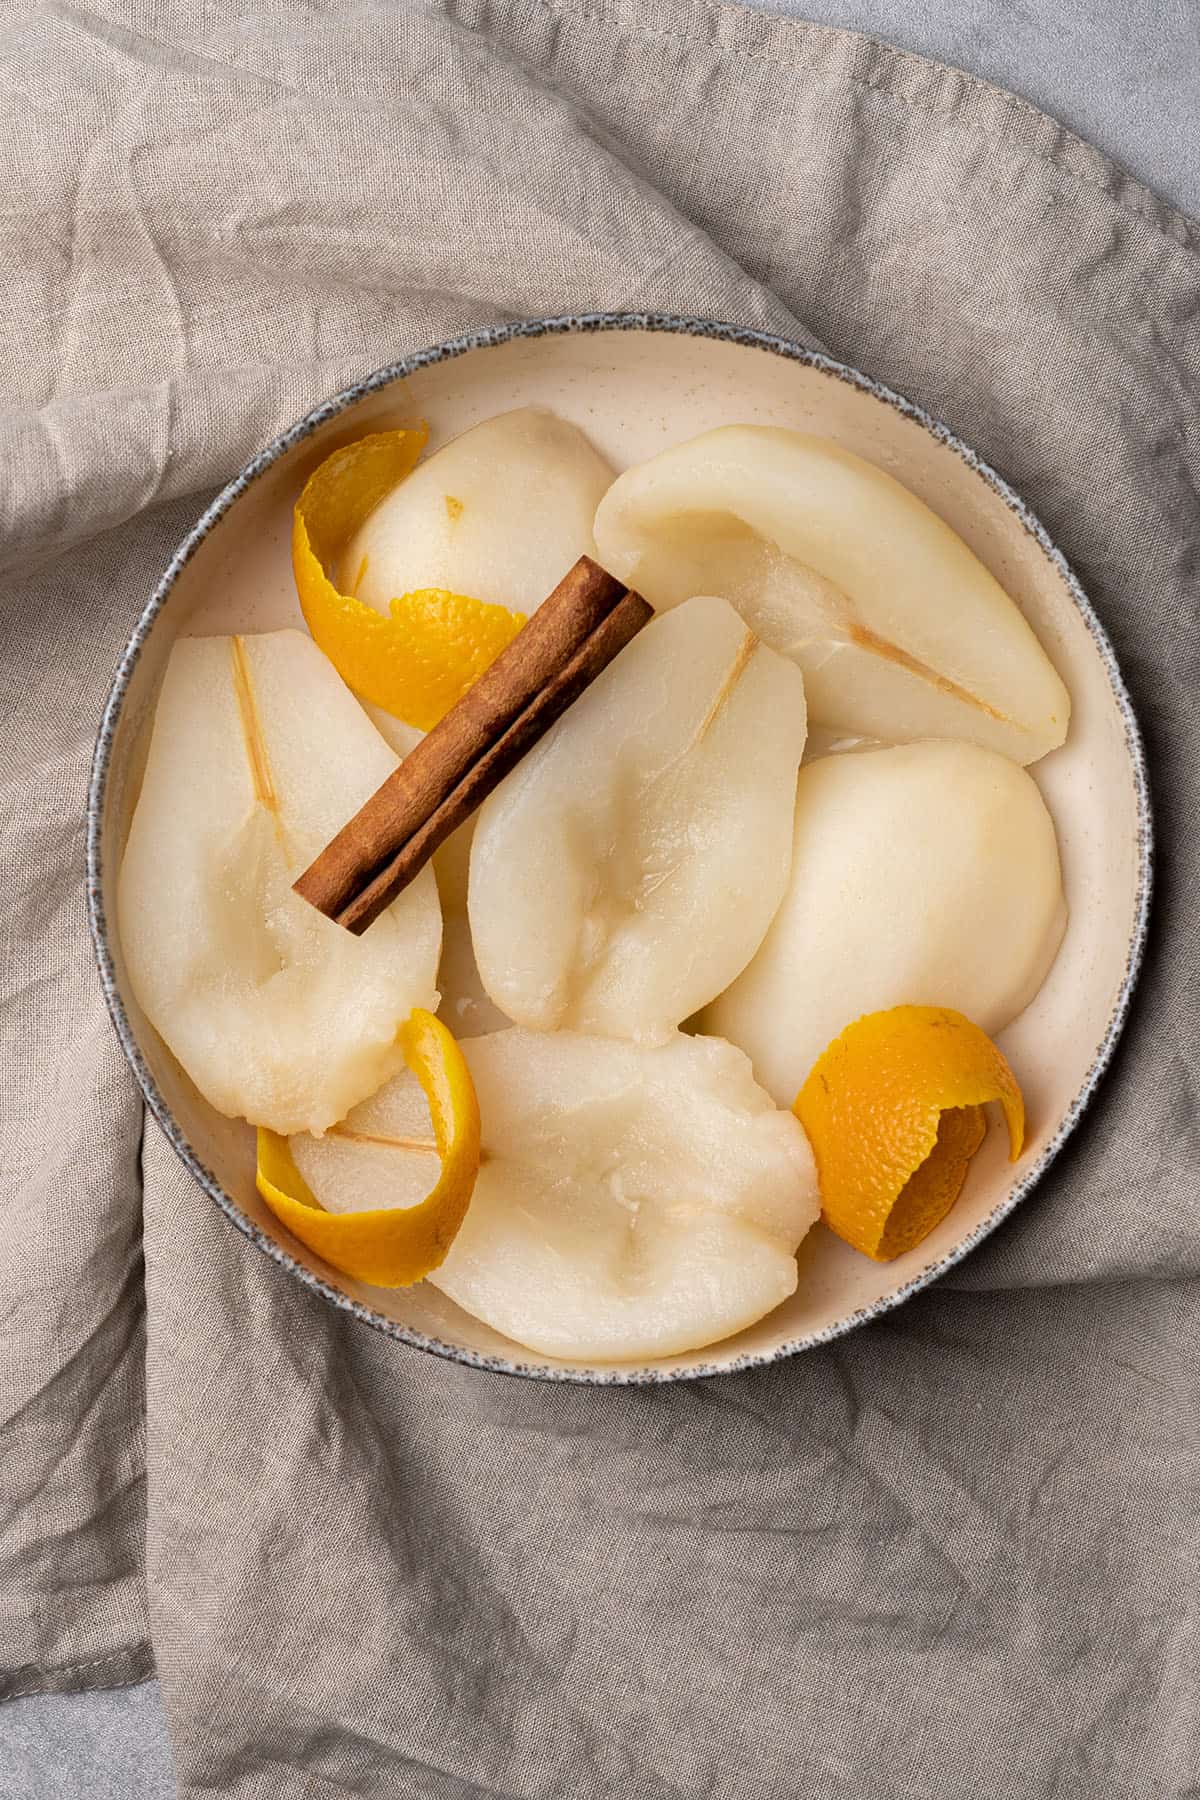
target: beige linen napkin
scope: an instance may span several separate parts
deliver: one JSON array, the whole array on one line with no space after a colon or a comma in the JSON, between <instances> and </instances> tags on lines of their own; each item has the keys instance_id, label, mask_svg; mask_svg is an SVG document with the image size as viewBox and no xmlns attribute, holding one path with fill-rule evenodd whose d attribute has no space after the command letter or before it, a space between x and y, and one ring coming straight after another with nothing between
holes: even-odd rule
<instances>
[{"instance_id":1,"label":"beige linen napkin","mask_svg":"<svg viewBox=\"0 0 1200 1800\"><path fill-rule=\"evenodd\" d=\"M0 1692L113 1684L159 1669L184 1794L464 1800L964 1800L974 1795L1179 1797L1200 1792L1196 1646L1200 1361L1200 961L1197 938L1200 273L1197 230L1044 116L973 79L848 35L689 0L464 0L459 4L18 0L10 10L0 238L1 857L4 1219L0 1264ZM332 1312L247 1243L190 1181L143 1114L106 1020L83 927L82 811L89 750L114 658L170 549L213 487L304 407L378 363L483 320L588 307L685 310L810 336L942 415L1023 491L1073 560L1116 643L1147 733L1162 851L1154 933L1139 1000L1111 1076L1082 1130L1039 1192L954 1278L853 1338L760 1373L662 1390L549 1389L434 1361Z\"/></svg>"}]
</instances>

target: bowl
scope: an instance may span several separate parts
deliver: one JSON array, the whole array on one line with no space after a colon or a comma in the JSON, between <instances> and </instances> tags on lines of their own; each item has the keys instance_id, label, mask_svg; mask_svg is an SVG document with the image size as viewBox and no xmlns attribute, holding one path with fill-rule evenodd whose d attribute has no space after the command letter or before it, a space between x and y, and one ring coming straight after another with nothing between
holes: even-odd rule
<instances>
[{"instance_id":1,"label":"bowl","mask_svg":"<svg viewBox=\"0 0 1200 1800\"><path fill-rule=\"evenodd\" d=\"M152 1113L203 1191L265 1252L331 1303L408 1344L487 1369L544 1379L637 1384L722 1373L766 1363L829 1340L897 1305L966 1256L1031 1191L1088 1107L1126 1016L1145 936L1151 869L1149 803L1139 731L1110 643L1066 561L1019 497L959 439L910 402L851 369L781 339L708 321L644 315L587 315L512 324L446 342L382 369L309 413L259 454L220 494L181 544L135 626L114 678L95 751L88 810L88 886L92 933L111 1017ZM302 626L289 562L292 507L306 476L332 449L368 431L427 420L431 450L496 412L528 404L545 406L579 425L618 470L712 426L734 421L789 426L824 435L893 473L957 530L1022 609L1073 695L1068 742L1031 769L1056 819L1070 920L1058 961L1034 1002L999 1038L1026 1092L1030 1135L1019 1163L1007 1164L1001 1131L991 1130L956 1207L917 1249L886 1266L867 1261L818 1225L800 1247L800 1286L791 1300L747 1331L715 1346L643 1365L572 1363L528 1352L462 1312L429 1284L398 1290L372 1289L334 1270L291 1237L256 1192L254 1132L208 1106L142 1014L125 977L116 912L116 875L143 768L153 708L169 651L177 636Z\"/></svg>"}]
</instances>

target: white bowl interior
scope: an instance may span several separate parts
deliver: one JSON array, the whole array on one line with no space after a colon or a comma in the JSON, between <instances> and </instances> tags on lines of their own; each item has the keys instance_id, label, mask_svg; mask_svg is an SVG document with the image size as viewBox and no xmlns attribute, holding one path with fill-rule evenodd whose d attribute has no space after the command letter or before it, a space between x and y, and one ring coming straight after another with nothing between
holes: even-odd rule
<instances>
[{"instance_id":1,"label":"white bowl interior","mask_svg":"<svg viewBox=\"0 0 1200 1800\"><path fill-rule=\"evenodd\" d=\"M113 741L100 839L101 890L118 990L140 1053L183 1137L241 1212L304 1269L378 1318L455 1351L546 1375L585 1374L584 1368L525 1351L465 1314L429 1285L392 1291L369 1288L338 1273L289 1236L255 1193L252 1129L218 1115L201 1097L139 1010L124 975L114 881L145 758L148 724L169 649L177 636L302 626L289 564L292 508L303 479L331 449L370 430L427 420L431 450L487 416L518 405L541 405L578 424L618 470L716 424L740 421L791 426L826 435L895 474L960 533L1022 608L1070 690L1074 709L1068 744L1032 768L1057 824L1070 919L1061 953L1041 993L1000 1039L1026 1092L1030 1131L1021 1161L1010 1168L999 1129L991 1130L956 1208L917 1250L889 1265L872 1264L818 1226L800 1248L800 1287L791 1300L751 1329L724 1343L653 1365L656 1375L710 1372L761 1360L846 1327L903 1291L981 1232L1038 1163L1086 1089L1119 998L1138 929L1142 874L1137 780L1124 718L1100 646L1076 603L1064 569L1040 544L1016 509L961 452L884 397L830 370L747 345L704 336L641 330L592 330L512 339L434 362L365 396L291 448L238 496L186 564L152 626L130 680ZM635 1374L619 1364L585 1371L604 1380Z\"/></svg>"}]
</instances>

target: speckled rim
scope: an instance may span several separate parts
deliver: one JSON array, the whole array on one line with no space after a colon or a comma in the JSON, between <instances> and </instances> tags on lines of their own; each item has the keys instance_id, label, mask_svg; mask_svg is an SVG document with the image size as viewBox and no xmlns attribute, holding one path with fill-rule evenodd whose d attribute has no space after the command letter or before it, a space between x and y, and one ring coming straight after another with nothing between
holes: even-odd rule
<instances>
[{"instance_id":1,"label":"speckled rim","mask_svg":"<svg viewBox=\"0 0 1200 1800\"><path fill-rule=\"evenodd\" d=\"M1036 516L1006 482L951 431L913 402L856 370L784 338L715 321L662 314L592 313L513 322L454 338L386 365L313 409L256 455L210 504L177 549L136 624L120 660L104 710L93 759L88 799L86 853L89 922L104 994L113 1024L149 1107L168 1140L195 1179L246 1236L313 1291L367 1325L421 1350L487 1371L539 1380L593 1385L643 1385L704 1378L761 1367L832 1340L893 1309L959 1263L1023 1201L1054 1160L1090 1102L1107 1067L1127 1017L1146 943L1153 871L1151 807L1142 736L1111 643L1073 571ZM1053 564L1084 620L1104 666L1122 722L1135 786L1138 830L1138 884L1136 914L1123 978L1100 1045L1085 1079L1056 1132L1033 1166L964 1240L895 1292L829 1326L763 1352L751 1353L717 1364L684 1367L546 1368L449 1344L383 1316L311 1272L248 1218L194 1151L171 1113L140 1051L118 990L101 895L101 826L113 743L128 685L148 634L181 573L202 542L247 489L285 452L361 399L430 365L517 339L604 331L658 332L703 337L757 349L798 362L860 389L921 426L962 460L994 490Z\"/></svg>"}]
</instances>

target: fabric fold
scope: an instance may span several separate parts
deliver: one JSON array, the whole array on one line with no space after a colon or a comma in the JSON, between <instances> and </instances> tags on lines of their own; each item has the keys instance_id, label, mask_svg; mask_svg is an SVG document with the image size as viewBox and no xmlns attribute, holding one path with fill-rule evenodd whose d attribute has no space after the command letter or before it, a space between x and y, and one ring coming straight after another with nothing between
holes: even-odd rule
<instances>
[{"instance_id":1,"label":"fabric fold","mask_svg":"<svg viewBox=\"0 0 1200 1800\"><path fill-rule=\"evenodd\" d=\"M966 1799L977 1794L1188 1796L1200 1775L1194 1659L1200 1330L1198 573L1200 282L1197 229L1043 114L982 82L853 35L691 0L469 0L324 8L283 0L215 10L141 0L22 3L11 35L10 195L0 226L0 409L2 1012L7 1080L0 1140L8 1231L0 1258L0 1667L9 1693L136 1678L157 1663L184 1796L395 1795L416 1800ZM753 1374L656 1390L580 1390L510 1380L420 1355L332 1311L249 1244L191 1182L143 1112L105 1017L83 924L83 806L91 744L118 651L175 544L212 491L308 405L406 351L499 318L590 309L667 309L801 336L906 393L960 432L1019 489L1067 552L1114 641L1146 734L1161 855L1151 949L1121 1049L1084 1126L1037 1193L949 1280L851 1338Z\"/></svg>"}]
</instances>

